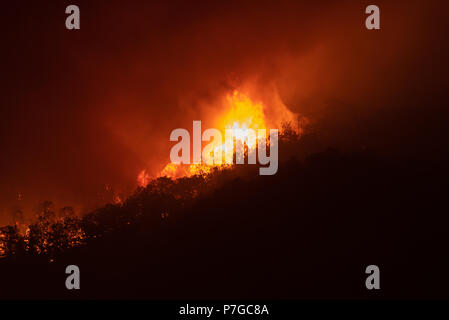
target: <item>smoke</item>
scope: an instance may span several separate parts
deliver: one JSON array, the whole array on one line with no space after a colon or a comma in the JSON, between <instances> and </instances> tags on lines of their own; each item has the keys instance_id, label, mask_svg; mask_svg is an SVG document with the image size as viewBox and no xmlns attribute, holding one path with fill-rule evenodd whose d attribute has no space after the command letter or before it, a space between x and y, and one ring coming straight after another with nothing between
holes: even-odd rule
<instances>
[{"instance_id":1,"label":"smoke","mask_svg":"<svg viewBox=\"0 0 449 320\"><path fill-rule=\"evenodd\" d=\"M269 119L275 119L273 126L286 119L277 118L279 106L310 120L310 129L319 132L324 144L356 148L364 146L394 150L405 141L416 142L415 128L425 132L438 125L434 109L441 105L442 87L447 62L442 58L448 46L442 35L447 19L443 13L444 2L402 1L377 1L381 11L381 31L368 31L364 27L366 1L247 1L205 2L171 1L166 2L78 1L81 12L81 31L69 31L64 28L65 3L49 4L18 2L6 5L2 39L8 44L1 57L5 67L2 83L1 150L0 222L7 223L12 211L21 208L29 218L38 201L51 200L58 206L73 205L79 213L101 204L104 199L101 195L107 185L125 194L136 186L136 176L144 169L153 176L169 161L169 133L175 128L190 128L193 120L212 121L221 110L217 102L236 88L271 106ZM19 192L24 199L16 200Z\"/></svg>"}]
</instances>

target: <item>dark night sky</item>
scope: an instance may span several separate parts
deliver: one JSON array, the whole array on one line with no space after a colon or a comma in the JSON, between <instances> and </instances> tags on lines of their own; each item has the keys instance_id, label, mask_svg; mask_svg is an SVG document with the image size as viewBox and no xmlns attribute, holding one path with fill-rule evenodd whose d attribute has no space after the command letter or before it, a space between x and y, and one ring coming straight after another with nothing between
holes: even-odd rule
<instances>
[{"instance_id":1,"label":"dark night sky","mask_svg":"<svg viewBox=\"0 0 449 320\"><path fill-rule=\"evenodd\" d=\"M283 101L292 110L310 119L317 127L328 145L356 148L365 146L386 154L439 156L443 150L446 109L448 5L443 1L128 1L84 1L54 2L14 1L1 7L2 71L1 83L0 146L2 153L0 164L0 224L6 223L9 214L20 205L28 216L38 201L53 200L58 206L73 205L79 211L97 204L99 191L108 183L121 192L136 187L135 177L144 167L154 174L168 161L170 144L168 138L171 130L178 127L190 128L193 119L206 119L217 110L212 106L215 97L250 83L260 95L271 86L276 86ZM364 8L372 2L381 7L381 31L367 31L364 25ZM65 6L76 3L81 9L81 31L65 30ZM19 203L16 198L19 191L25 199Z\"/></svg>"}]
</instances>

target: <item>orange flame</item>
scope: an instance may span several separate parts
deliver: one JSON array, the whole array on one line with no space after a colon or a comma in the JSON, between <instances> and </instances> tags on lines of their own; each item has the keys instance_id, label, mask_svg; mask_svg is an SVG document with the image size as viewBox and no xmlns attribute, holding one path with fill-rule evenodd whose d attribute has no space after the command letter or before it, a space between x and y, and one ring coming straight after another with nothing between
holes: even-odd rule
<instances>
[{"instance_id":1,"label":"orange flame","mask_svg":"<svg viewBox=\"0 0 449 320\"><path fill-rule=\"evenodd\" d=\"M232 94L226 97L227 106L229 111L218 122L216 128L220 130L224 138L224 143L215 141L207 146L208 150L203 153L203 163L199 164L192 164L188 166L184 166L171 163L167 164L161 172L159 176L164 176L172 178L177 178L185 176L202 175L210 173L213 167L222 169L231 166L228 164L214 164L214 155L218 153L222 155L231 156L233 152L232 148L226 150L225 146L229 144L233 145L233 139L225 136L225 129L231 129L236 138L236 142L248 145L248 152L256 148L256 140L249 137L249 129L257 130L266 127L263 109L263 104L259 102L255 103L247 96L235 90Z\"/></svg>"},{"instance_id":2,"label":"orange flame","mask_svg":"<svg viewBox=\"0 0 449 320\"><path fill-rule=\"evenodd\" d=\"M231 94L227 95L226 100L226 110L229 110L217 122L215 128L221 131L224 143L214 141L205 147L209 149L203 151L202 162L201 164L180 165L169 162L157 176L162 177L177 178L198 175L204 175L210 173L215 168L220 170L231 166L223 162L219 164L214 162L214 156L218 153L224 156L233 156L234 148L224 148L228 144L234 145L233 138L226 137L225 132L226 128L232 130L237 144L246 145L248 153L253 151L257 146L256 137L249 134L253 129L255 133L259 129L267 129L265 110L263 102L255 102L246 95L236 90ZM280 113L282 113L282 120L292 120L294 129L296 129L295 116L280 102L280 98L276 95L275 99L280 106ZM139 174L137 179L140 186L146 186L151 179L144 169Z\"/></svg>"},{"instance_id":3,"label":"orange flame","mask_svg":"<svg viewBox=\"0 0 449 320\"><path fill-rule=\"evenodd\" d=\"M138 185L142 187L144 187L149 183L151 179L149 175L146 170L142 170L139 174L137 178Z\"/></svg>"}]
</instances>

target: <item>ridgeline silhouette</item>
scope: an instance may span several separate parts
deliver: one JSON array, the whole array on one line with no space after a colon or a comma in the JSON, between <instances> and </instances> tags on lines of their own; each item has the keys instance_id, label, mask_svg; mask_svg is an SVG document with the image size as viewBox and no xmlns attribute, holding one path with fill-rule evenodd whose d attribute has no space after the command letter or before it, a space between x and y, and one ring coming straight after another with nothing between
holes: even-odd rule
<instances>
[{"instance_id":1,"label":"ridgeline silhouette","mask_svg":"<svg viewBox=\"0 0 449 320\"><path fill-rule=\"evenodd\" d=\"M278 174L271 176L259 176L257 166L236 166L229 170L216 170L208 175L177 179L161 178L152 181L144 188L139 188L121 204L110 204L78 218L68 206L57 213L50 202L43 203L36 221L24 233L19 225L3 227L1 238L5 257L0 260L1 296L7 298L252 298L372 298L373 294L364 287L365 267L370 264L379 265L381 272L381 290L375 293L377 298L447 298L448 270L449 265L445 250L448 238L446 233L448 218L437 206L444 197L440 166L424 164L422 160L384 158L368 151L346 152L330 149L320 152L311 152L309 146L316 145L313 136L298 137L293 131L285 130L280 139L280 159L290 159L280 163ZM81 290L65 290L65 267L70 264L79 265L81 272Z\"/></svg>"}]
</instances>

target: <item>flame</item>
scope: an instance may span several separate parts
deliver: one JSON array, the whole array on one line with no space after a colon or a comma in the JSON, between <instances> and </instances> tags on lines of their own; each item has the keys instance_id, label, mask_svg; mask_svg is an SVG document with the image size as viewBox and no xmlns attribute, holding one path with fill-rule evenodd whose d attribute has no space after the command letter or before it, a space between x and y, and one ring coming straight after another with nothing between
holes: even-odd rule
<instances>
[{"instance_id":1,"label":"flame","mask_svg":"<svg viewBox=\"0 0 449 320\"><path fill-rule=\"evenodd\" d=\"M247 96L236 91L234 91L232 95L227 95L227 102L230 108L229 112L223 117L219 124L219 128L230 129L236 130L236 132L240 133L239 138L243 140L246 136L244 131L250 128L253 129L265 128L266 127L263 104L261 102L255 103Z\"/></svg>"},{"instance_id":2,"label":"flame","mask_svg":"<svg viewBox=\"0 0 449 320\"><path fill-rule=\"evenodd\" d=\"M226 100L227 113L217 122L216 128L221 131L224 142L214 141L205 147L209 149L203 151L202 164L192 164L187 166L170 163L166 165L159 175L171 178L177 178L185 176L201 175L205 175L211 172L214 168L223 169L231 166L223 161L217 164L214 160L214 155L219 154L223 160L227 155L232 157L234 152L232 148L225 149L226 144L233 145L234 142L232 138L226 137L225 132L228 129L232 131L236 138L236 144L240 143L247 146L247 151L250 152L256 148L256 138L249 135L249 128L254 130L266 128L266 126L263 103L259 102L254 102L246 95L236 90L231 94L227 95Z\"/></svg>"},{"instance_id":3,"label":"flame","mask_svg":"<svg viewBox=\"0 0 449 320\"><path fill-rule=\"evenodd\" d=\"M123 204L123 200L121 196L115 193L113 196L113 200L112 202L117 205L121 205Z\"/></svg>"},{"instance_id":4,"label":"flame","mask_svg":"<svg viewBox=\"0 0 449 320\"><path fill-rule=\"evenodd\" d=\"M240 144L247 147L246 153L253 152L257 146L257 140L250 132L257 132L258 129L267 129L265 107L263 103L253 101L249 96L242 93L235 89L232 93L227 95L225 101L225 112L216 123L215 128L220 130L223 139L222 143L213 141L206 146L202 153L202 163L189 165L169 163L165 166L158 176L163 177L174 178L187 177L195 175L205 175L211 172L214 168L220 170L232 166L224 161L215 164L214 155L219 154L223 160L228 156L232 157L234 152L233 148L225 148L226 145L234 146L233 138L226 137L225 132L228 129L232 130L236 141L236 145ZM278 113L282 113L283 121L287 118L290 120L294 119L294 115L280 102L280 98L276 95L275 100L280 108ZM144 187L149 183L150 179L145 170L139 173L137 180L139 185Z\"/></svg>"},{"instance_id":5,"label":"flame","mask_svg":"<svg viewBox=\"0 0 449 320\"><path fill-rule=\"evenodd\" d=\"M151 179L149 175L146 170L142 170L139 174L137 178L138 185L142 187L144 187L149 183Z\"/></svg>"}]
</instances>

